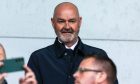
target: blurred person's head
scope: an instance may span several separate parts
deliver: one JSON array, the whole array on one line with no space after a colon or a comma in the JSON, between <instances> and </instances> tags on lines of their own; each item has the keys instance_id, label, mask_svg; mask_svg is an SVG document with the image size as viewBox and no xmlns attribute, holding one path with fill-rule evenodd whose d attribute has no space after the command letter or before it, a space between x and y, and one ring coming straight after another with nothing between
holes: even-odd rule
<instances>
[{"instance_id":1,"label":"blurred person's head","mask_svg":"<svg viewBox=\"0 0 140 84\"><path fill-rule=\"evenodd\" d=\"M65 2L58 4L55 8L53 16L51 19L52 23L52 25L59 40L69 47L73 45L78 39L78 36L81 24L81 19L82 19L79 15L79 13L78 8L72 3L68 2Z\"/></svg>"},{"instance_id":2,"label":"blurred person's head","mask_svg":"<svg viewBox=\"0 0 140 84\"><path fill-rule=\"evenodd\" d=\"M110 58L102 56L94 55L91 55L87 56L84 58L80 64L78 69L73 76L74 76L75 80L75 84L113 84L116 79L116 76L117 72L116 67L114 63Z\"/></svg>"},{"instance_id":3,"label":"blurred person's head","mask_svg":"<svg viewBox=\"0 0 140 84\"><path fill-rule=\"evenodd\" d=\"M0 44L0 61L5 60L6 56L5 50L2 44Z\"/></svg>"}]
</instances>

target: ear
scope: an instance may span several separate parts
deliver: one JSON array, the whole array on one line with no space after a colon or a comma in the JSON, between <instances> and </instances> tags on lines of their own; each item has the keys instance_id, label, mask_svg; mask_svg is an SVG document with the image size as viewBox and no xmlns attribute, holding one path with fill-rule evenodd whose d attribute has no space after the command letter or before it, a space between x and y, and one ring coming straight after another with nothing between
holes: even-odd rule
<instances>
[{"instance_id":1,"label":"ear","mask_svg":"<svg viewBox=\"0 0 140 84\"><path fill-rule=\"evenodd\" d=\"M82 21L82 17L79 17L80 23Z\"/></svg>"},{"instance_id":2,"label":"ear","mask_svg":"<svg viewBox=\"0 0 140 84\"><path fill-rule=\"evenodd\" d=\"M54 25L54 19L52 17L51 20L52 25Z\"/></svg>"},{"instance_id":3,"label":"ear","mask_svg":"<svg viewBox=\"0 0 140 84\"><path fill-rule=\"evenodd\" d=\"M79 23L80 25L78 26L81 26L82 21L82 17L79 17ZM80 28L81 27L79 27L79 28Z\"/></svg>"},{"instance_id":4,"label":"ear","mask_svg":"<svg viewBox=\"0 0 140 84\"><path fill-rule=\"evenodd\" d=\"M98 83L101 83L107 79L107 74L104 72L100 72L102 73L98 73L97 78L96 78Z\"/></svg>"}]
</instances>

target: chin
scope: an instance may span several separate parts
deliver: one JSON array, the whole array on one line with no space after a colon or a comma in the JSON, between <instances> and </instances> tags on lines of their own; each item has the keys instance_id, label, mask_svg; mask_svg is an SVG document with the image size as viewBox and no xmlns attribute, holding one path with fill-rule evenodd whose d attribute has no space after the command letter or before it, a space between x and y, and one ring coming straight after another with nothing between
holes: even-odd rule
<instances>
[{"instance_id":1,"label":"chin","mask_svg":"<svg viewBox=\"0 0 140 84\"><path fill-rule=\"evenodd\" d=\"M62 36L61 35L59 39L63 42L66 43L73 41L74 38L72 37Z\"/></svg>"}]
</instances>

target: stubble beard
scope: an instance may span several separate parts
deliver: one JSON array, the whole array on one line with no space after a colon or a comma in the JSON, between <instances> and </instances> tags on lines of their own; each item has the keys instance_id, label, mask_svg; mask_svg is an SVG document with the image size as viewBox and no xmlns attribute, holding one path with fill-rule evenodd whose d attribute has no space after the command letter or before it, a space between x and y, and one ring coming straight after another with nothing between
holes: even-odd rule
<instances>
[{"instance_id":1,"label":"stubble beard","mask_svg":"<svg viewBox=\"0 0 140 84\"><path fill-rule=\"evenodd\" d=\"M64 34L59 33L59 37L58 38L64 43L69 43L73 41L77 36L78 35L74 33L70 33Z\"/></svg>"},{"instance_id":2,"label":"stubble beard","mask_svg":"<svg viewBox=\"0 0 140 84\"><path fill-rule=\"evenodd\" d=\"M64 33L58 32L56 32L57 35L59 40L63 43L65 44L73 42L74 40L78 38L78 36L79 30L78 32L68 33L62 34Z\"/></svg>"}]
</instances>

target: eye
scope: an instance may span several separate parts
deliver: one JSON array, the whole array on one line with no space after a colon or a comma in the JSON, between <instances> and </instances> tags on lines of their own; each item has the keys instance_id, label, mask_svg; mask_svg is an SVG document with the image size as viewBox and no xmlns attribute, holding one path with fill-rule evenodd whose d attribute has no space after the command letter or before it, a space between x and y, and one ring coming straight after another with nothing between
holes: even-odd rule
<instances>
[{"instance_id":1,"label":"eye","mask_svg":"<svg viewBox=\"0 0 140 84\"><path fill-rule=\"evenodd\" d=\"M81 74L82 73L86 71L83 69L80 70Z\"/></svg>"},{"instance_id":2,"label":"eye","mask_svg":"<svg viewBox=\"0 0 140 84\"><path fill-rule=\"evenodd\" d=\"M69 22L71 23L75 23L77 21L74 19L70 19Z\"/></svg>"},{"instance_id":3,"label":"eye","mask_svg":"<svg viewBox=\"0 0 140 84\"><path fill-rule=\"evenodd\" d=\"M58 19L57 22L60 23L64 23L65 21L66 20Z\"/></svg>"},{"instance_id":4,"label":"eye","mask_svg":"<svg viewBox=\"0 0 140 84\"><path fill-rule=\"evenodd\" d=\"M81 73L85 72L85 69L81 68L78 68L77 72L78 71Z\"/></svg>"}]
</instances>

